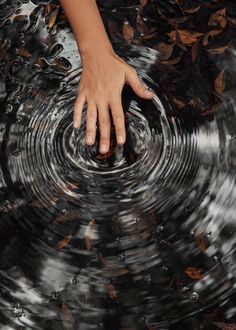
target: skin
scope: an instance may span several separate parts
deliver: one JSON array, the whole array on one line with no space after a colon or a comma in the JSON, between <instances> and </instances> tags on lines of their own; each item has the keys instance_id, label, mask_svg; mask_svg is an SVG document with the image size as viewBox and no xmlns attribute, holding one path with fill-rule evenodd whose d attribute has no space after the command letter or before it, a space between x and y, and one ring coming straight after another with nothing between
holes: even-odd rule
<instances>
[{"instance_id":1,"label":"skin","mask_svg":"<svg viewBox=\"0 0 236 330\"><path fill-rule=\"evenodd\" d=\"M133 90L140 98L151 99L153 95L138 77L136 70L116 54L108 37L97 5L96 0L59 0L69 21L75 36L82 62L83 70L80 81L77 97L74 108L73 125L76 129L80 126L82 112L85 104L87 104L86 125L86 145L94 145L96 134L96 123L99 123L100 136L99 147L100 153L104 154L108 152L110 144L110 133L111 127L110 112L115 127L117 144L124 144L126 140L125 122L121 96L122 90L125 84L129 84Z\"/></svg>"}]
</instances>

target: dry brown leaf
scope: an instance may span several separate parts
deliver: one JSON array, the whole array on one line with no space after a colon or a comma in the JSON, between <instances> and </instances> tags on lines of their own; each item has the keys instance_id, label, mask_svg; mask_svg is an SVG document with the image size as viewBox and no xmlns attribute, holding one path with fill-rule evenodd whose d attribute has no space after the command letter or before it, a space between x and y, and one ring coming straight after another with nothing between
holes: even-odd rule
<instances>
[{"instance_id":1,"label":"dry brown leaf","mask_svg":"<svg viewBox=\"0 0 236 330\"><path fill-rule=\"evenodd\" d=\"M61 318L63 322L64 328L67 330L74 330L75 326L75 321L73 316L68 306L64 303L62 303L61 308Z\"/></svg>"},{"instance_id":2,"label":"dry brown leaf","mask_svg":"<svg viewBox=\"0 0 236 330\"><path fill-rule=\"evenodd\" d=\"M56 244L56 248L61 249L68 245L72 237L70 234L69 236L67 236Z\"/></svg>"},{"instance_id":3,"label":"dry brown leaf","mask_svg":"<svg viewBox=\"0 0 236 330\"><path fill-rule=\"evenodd\" d=\"M179 37L181 42L186 45L190 45L197 41L198 38L204 34L200 32L191 31L187 30L176 30L166 34L169 36L170 36L171 39L175 41L178 41L178 37Z\"/></svg>"},{"instance_id":4,"label":"dry brown leaf","mask_svg":"<svg viewBox=\"0 0 236 330\"><path fill-rule=\"evenodd\" d=\"M214 54L219 55L217 54L222 54L229 48L231 44L227 44L227 45L221 47L215 48L209 48L211 47L206 48L207 52L211 54Z\"/></svg>"},{"instance_id":5,"label":"dry brown leaf","mask_svg":"<svg viewBox=\"0 0 236 330\"><path fill-rule=\"evenodd\" d=\"M174 97L173 96L172 100L179 109L183 109L181 108L185 107L186 104L182 101Z\"/></svg>"},{"instance_id":6,"label":"dry brown leaf","mask_svg":"<svg viewBox=\"0 0 236 330\"><path fill-rule=\"evenodd\" d=\"M57 8L54 10L53 11L50 16L48 24L49 29L51 29L55 25L59 11L59 8Z\"/></svg>"},{"instance_id":7,"label":"dry brown leaf","mask_svg":"<svg viewBox=\"0 0 236 330\"><path fill-rule=\"evenodd\" d=\"M18 51L18 55L22 56L23 57L30 57L33 55L29 52L30 51L25 48L19 48Z\"/></svg>"},{"instance_id":8,"label":"dry brown leaf","mask_svg":"<svg viewBox=\"0 0 236 330\"><path fill-rule=\"evenodd\" d=\"M221 9L212 14L209 20L208 25L211 26L215 26L223 28L225 28L225 27L227 23L226 13L226 9L224 8L222 9Z\"/></svg>"},{"instance_id":9,"label":"dry brown leaf","mask_svg":"<svg viewBox=\"0 0 236 330\"><path fill-rule=\"evenodd\" d=\"M166 60L170 58L172 54L173 50L174 44L167 44L163 42L160 42L160 43L152 47L155 49L160 52L161 56L162 61L163 60Z\"/></svg>"},{"instance_id":10,"label":"dry brown leaf","mask_svg":"<svg viewBox=\"0 0 236 330\"><path fill-rule=\"evenodd\" d=\"M125 39L128 43L131 43L134 37L134 30L132 26L130 25L128 21L123 22L122 33Z\"/></svg>"},{"instance_id":11,"label":"dry brown leaf","mask_svg":"<svg viewBox=\"0 0 236 330\"><path fill-rule=\"evenodd\" d=\"M206 251L208 247L208 243L206 237L202 228L198 228L195 233L195 238L199 248L202 252L205 252Z\"/></svg>"},{"instance_id":12,"label":"dry brown leaf","mask_svg":"<svg viewBox=\"0 0 236 330\"><path fill-rule=\"evenodd\" d=\"M219 95L222 95L224 91L225 87L225 70L223 69L218 75L215 79L214 84L214 88L215 92Z\"/></svg>"},{"instance_id":13,"label":"dry brown leaf","mask_svg":"<svg viewBox=\"0 0 236 330\"><path fill-rule=\"evenodd\" d=\"M206 111L201 114L203 116L211 115L219 111L220 109L220 104L217 104L213 105L210 109Z\"/></svg>"},{"instance_id":14,"label":"dry brown leaf","mask_svg":"<svg viewBox=\"0 0 236 330\"><path fill-rule=\"evenodd\" d=\"M199 6L193 8L185 9L184 10L183 8L184 12L188 13L192 14L190 13L194 13L198 12L201 7L200 4Z\"/></svg>"},{"instance_id":15,"label":"dry brown leaf","mask_svg":"<svg viewBox=\"0 0 236 330\"><path fill-rule=\"evenodd\" d=\"M215 30L212 30L207 32L205 36L204 34L203 41L203 45L206 46L207 46L209 42L209 38L211 37L212 38L215 36L220 35L218 34L222 33L223 29L219 29Z\"/></svg>"},{"instance_id":16,"label":"dry brown leaf","mask_svg":"<svg viewBox=\"0 0 236 330\"><path fill-rule=\"evenodd\" d=\"M222 330L236 330L236 324L234 323L227 323L217 322L213 322L214 326L215 325Z\"/></svg>"},{"instance_id":17,"label":"dry brown leaf","mask_svg":"<svg viewBox=\"0 0 236 330\"><path fill-rule=\"evenodd\" d=\"M198 280L202 279L203 277L204 270L201 268L191 267L189 267L185 269L185 274L189 277L193 279Z\"/></svg>"}]
</instances>

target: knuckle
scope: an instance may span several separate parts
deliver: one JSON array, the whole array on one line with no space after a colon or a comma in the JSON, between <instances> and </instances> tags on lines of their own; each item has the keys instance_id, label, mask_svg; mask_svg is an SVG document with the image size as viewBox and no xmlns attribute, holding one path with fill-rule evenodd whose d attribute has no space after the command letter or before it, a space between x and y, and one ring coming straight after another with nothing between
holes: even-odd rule
<instances>
[{"instance_id":1,"label":"knuckle","mask_svg":"<svg viewBox=\"0 0 236 330\"><path fill-rule=\"evenodd\" d=\"M100 118L99 122L99 126L103 129L108 129L110 127L110 123L108 119L104 118Z\"/></svg>"},{"instance_id":2,"label":"knuckle","mask_svg":"<svg viewBox=\"0 0 236 330\"><path fill-rule=\"evenodd\" d=\"M86 135L89 136L93 136L95 133L95 129L88 128L87 130L86 128Z\"/></svg>"},{"instance_id":3,"label":"knuckle","mask_svg":"<svg viewBox=\"0 0 236 330\"><path fill-rule=\"evenodd\" d=\"M120 122L124 120L124 113L121 111L117 111L119 112L115 112L113 115L113 120L116 122Z\"/></svg>"}]
</instances>

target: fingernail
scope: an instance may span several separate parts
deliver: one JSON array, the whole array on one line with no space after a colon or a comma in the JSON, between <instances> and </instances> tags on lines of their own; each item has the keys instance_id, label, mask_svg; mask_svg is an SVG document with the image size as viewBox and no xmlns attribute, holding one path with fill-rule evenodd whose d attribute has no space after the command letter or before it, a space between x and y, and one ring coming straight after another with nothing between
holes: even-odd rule
<instances>
[{"instance_id":1,"label":"fingernail","mask_svg":"<svg viewBox=\"0 0 236 330\"><path fill-rule=\"evenodd\" d=\"M100 147L100 152L102 152L102 153L107 151L107 148L105 144L102 144Z\"/></svg>"},{"instance_id":2,"label":"fingernail","mask_svg":"<svg viewBox=\"0 0 236 330\"><path fill-rule=\"evenodd\" d=\"M91 144L93 141L93 140L92 136L87 136L86 140L87 144Z\"/></svg>"},{"instance_id":3,"label":"fingernail","mask_svg":"<svg viewBox=\"0 0 236 330\"><path fill-rule=\"evenodd\" d=\"M123 144L124 140L123 136L121 135L120 134L117 138L118 145L119 144Z\"/></svg>"},{"instance_id":4,"label":"fingernail","mask_svg":"<svg viewBox=\"0 0 236 330\"><path fill-rule=\"evenodd\" d=\"M151 90L146 89L145 91L145 95L146 94L149 96L154 96L153 92L149 91Z\"/></svg>"}]
</instances>

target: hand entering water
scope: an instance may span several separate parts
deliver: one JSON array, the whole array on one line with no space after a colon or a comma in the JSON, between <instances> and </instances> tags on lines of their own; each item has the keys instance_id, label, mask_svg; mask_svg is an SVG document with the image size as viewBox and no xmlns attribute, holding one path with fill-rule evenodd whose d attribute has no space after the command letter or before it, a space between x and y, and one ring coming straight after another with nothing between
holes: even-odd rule
<instances>
[{"instance_id":1,"label":"hand entering water","mask_svg":"<svg viewBox=\"0 0 236 330\"><path fill-rule=\"evenodd\" d=\"M104 153L108 152L110 144L110 132L111 128L110 115L111 111L116 133L116 139L118 144L124 144L126 139L125 122L121 96L123 87L125 83L129 84L137 95L142 98L149 99L153 98L153 93L149 91L139 78L135 69L129 65L114 52L112 51L92 55L94 56L83 57L83 70L79 85L79 90L74 109L74 114L73 123L75 128L80 126L83 107L86 102L87 106L86 127L86 142L89 146L94 144L96 135L96 124L98 120L100 134L99 149L100 153Z\"/></svg>"}]
</instances>

